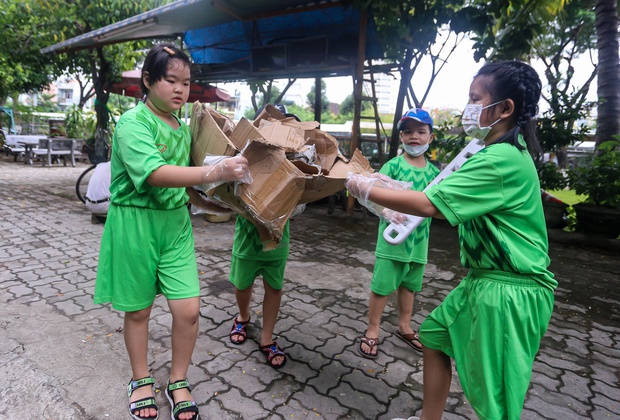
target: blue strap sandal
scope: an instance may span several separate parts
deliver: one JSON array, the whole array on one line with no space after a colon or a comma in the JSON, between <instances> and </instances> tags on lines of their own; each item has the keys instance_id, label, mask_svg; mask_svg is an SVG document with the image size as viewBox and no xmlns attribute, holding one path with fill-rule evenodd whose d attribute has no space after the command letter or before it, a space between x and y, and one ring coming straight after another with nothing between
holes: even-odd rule
<instances>
[{"instance_id":1,"label":"blue strap sandal","mask_svg":"<svg viewBox=\"0 0 620 420\"><path fill-rule=\"evenodd\" d=\"M182 401L175 404L174 399L172 396L172 392L179 389L187 388L189 392L191 392L190 383L186 380L180 380L172 383L168 382L165 392L167 398L171 406L171 420L179 420L179 414L184 413L195 413L195 416L190 420L199 420L200 418L199 411L196 402L192 400L190 401Z\"/></svg>"},{"instance_id":2,"label":"blue strap sandal","mask_svg":"<svg viewBox=\"0 0 620 420\"><path fill-rule=\"evenodd\" d=\"M159 411L155 417L143 417L137 414L140 410L154 408L152 409L158 410L154 397L146 397L133 402L129 401L129 411L132 418L136 420L157 420L159 416ZM131 379L127 387L128 398L130 399L134 391L140 387L151 386L153 391L155 380L151 377L147 377L136 380Z\"/></svg>"}]
</instances>

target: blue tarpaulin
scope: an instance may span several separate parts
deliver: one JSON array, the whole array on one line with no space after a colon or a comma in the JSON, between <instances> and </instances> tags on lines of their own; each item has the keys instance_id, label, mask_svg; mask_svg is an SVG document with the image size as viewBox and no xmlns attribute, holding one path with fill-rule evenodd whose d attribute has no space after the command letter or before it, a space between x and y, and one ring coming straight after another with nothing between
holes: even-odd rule
<instances>
[{"instance_id":1,"label":"blue tarpaulin","mask_svg":"<svg viewBox=\"0 0 620 420\"><path fill-rule=\"evenodd\" d=\"M359 10L351 8L331 8L249 21L234 21L229 23L187 31L184 40L195 64L223 64L251 58L252 50L259 47L278 45L284 45L292 41L321 37L328 38L328 55L342 55L348 58L357 56L357 44L359 36L360 16ZM373 19L369 16L367 30L366 59L376 59L382 56L376 37L376 30Z\"/></svg>"}]
</instances>

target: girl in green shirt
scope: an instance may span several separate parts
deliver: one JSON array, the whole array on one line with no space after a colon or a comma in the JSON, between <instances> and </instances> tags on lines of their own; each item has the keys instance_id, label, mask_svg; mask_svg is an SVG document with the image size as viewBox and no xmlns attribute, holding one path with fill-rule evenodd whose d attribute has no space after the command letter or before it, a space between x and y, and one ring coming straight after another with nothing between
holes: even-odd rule
<instances>
[{"instance_id":1,"label":"girl in green shirt","mask_svg":"<svg viewBox=\"0 0 620 420\"><path fill-rule=\"evenodd\" d=\"M539 183L534 162L540 153L533 118L537 113L542 83L535 71L525 63L510 61L483 65L471 84L468 104L463 115L463 126L469 136L484 140L486 147L468 159L459 170L424 192L390 190L372 186L376 180L353 175L347 182L347 189L362 200L371 201L397 211L425 217L442 217L458 227L462 264L470 270L466 277L423 322L419 332L424 358L424 390L422 419L441 419L451 382L451 358L454 359L462 389L480 419L519 419L530 380L534 359L551 317L554 301L553 290L558 285L549 269L548 244Z\"/></svg>"},{"instance_id":2,"label":"girl in green shirt","mask_svg":"<svg viewBox=\"0 0 620 420\"><path fill-rule=\"evenodd\" d=\"M199 419L198 408L192 398L186 376L197 336L200 291L192 230L187 205L188 201L203 208L210 207L191 186L221 181L239 181L247 175L247 160L240 156L223 160L212 166L189 167L191 138L188 126L173 115L189 99L190 63L188 56L172 44L158 44L152 48L146 57L142 71L141 87L146 99L121 117L114 133L111 163L110 205L101 243L94 303L112 303L113 308L124 311L124 337L133 375L128 385L129 411L133 419L157 419L158 413L153 391L154 380L150 375L147 361L148 341L148 323L154 298L161 293L166 297L172 316L172 356L169 380L165 393L171 404L172 417L176 420Z\"/></svg>"}]
</instances>

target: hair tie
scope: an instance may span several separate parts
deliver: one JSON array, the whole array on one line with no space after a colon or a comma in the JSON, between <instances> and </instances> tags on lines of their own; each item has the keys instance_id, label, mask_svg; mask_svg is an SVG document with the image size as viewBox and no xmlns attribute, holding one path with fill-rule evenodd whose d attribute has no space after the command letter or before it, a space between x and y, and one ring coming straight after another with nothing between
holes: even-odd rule
<instances>
[{"instance_id":1,"label":"hair tie","mask_svg":"<svg viewBox=\"0 0 620 420\"><path fill-rule=\"evenodd\" d=\"M167 52L167 53L171 55L175 55L175 51L174 51L168 47L164 46L166 47L163 47L163 50Z\"/></svg>"}]
</instances>

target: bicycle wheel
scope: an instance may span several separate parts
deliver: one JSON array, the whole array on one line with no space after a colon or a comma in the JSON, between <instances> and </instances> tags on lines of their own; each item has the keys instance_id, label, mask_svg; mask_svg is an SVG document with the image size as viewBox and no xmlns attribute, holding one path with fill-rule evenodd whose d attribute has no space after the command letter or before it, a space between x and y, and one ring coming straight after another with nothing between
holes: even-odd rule
<instances>
[{"instance_id":1,"label":"bicycle wheel","mask_svg":"<svg viewBox=\"0 0 620 420\"><path fill-rule=\"evenodd\" d=\"M82 203L86 202L85 198L89 180L90 180L91 171L96 168L96 165L92 165L85 170L79 177L76 183L75 189L77 197Z\"/></svg>"}]
</instances>

